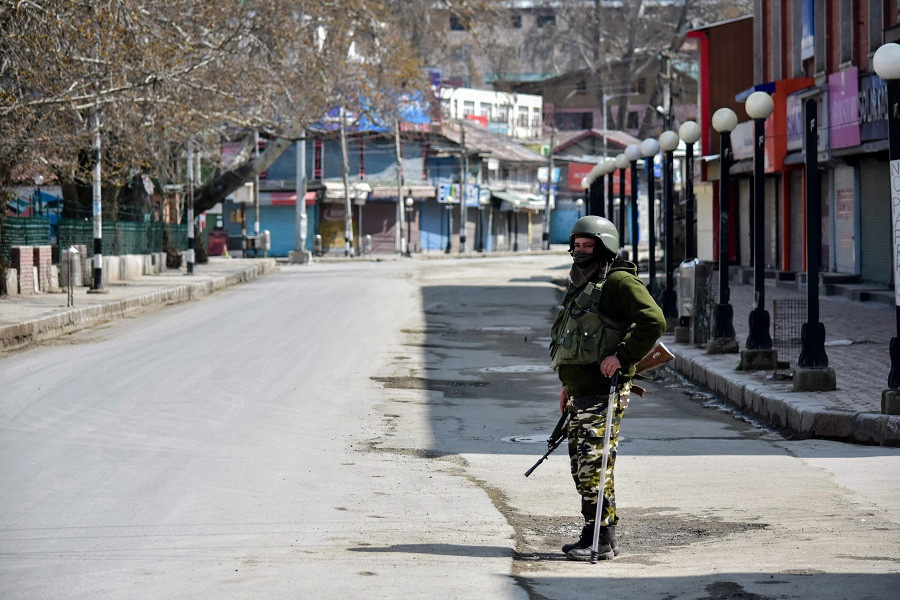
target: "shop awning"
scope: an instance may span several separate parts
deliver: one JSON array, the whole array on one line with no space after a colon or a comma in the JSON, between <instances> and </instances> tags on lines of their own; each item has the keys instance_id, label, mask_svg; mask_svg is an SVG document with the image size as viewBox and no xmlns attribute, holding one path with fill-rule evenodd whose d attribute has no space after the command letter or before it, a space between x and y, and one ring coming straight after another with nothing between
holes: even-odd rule
<instances>
[{"instance_id":1,"label":"shop awning","mask_svg":"<svg viewBox=\"0 0 900 600\"><path fill-rule=\"evenodd\" d=\"M268 192L260 191L259 196L260 206L296 206L296 200L297 196L296 192ZM316 192L306 192L305 197L305 205L314 205L316 198Z\"/></svg>"},{"instance_id":2,"label":"shop awning","mask_svg":"<svg viewBox=\"0 0 900 600\"><path fill-rule=\"evenodd\" d=\"M342 181L323 181L324 192L323 197L324 202L344 202L347 196L344 185ZM372 192L372 188L367 182L350 182L350 189L349 193L352 203L358 205L365 204L369 194Z\"/></svg>"},{"instance_id":3,"label":"shop awning","mask_svg":"<svg viewBox=\"0 0 900 600\"><path fill-rule=\"evenodd\" d=\"M405 184L401 186L401 191L404 197L410 197L418 199L428 199L436 197L435 186L425 184L417 185L411 185ZM377 185L371 189L370 199L376 199L396 201L397 193L397 185Z\"/></svg>"},{"instance_id":4,"label":"shop awning","mask_svg":"<svg viewBox=\"0 0 900 600\"><path fill-rule=\"evenodd\" d=\"M538 195L509 190L491 190L492 197L501 200L500 211L525 210L534 210L532 211L544 210L545 206L545 198Z\"/></svg>"}]
</instances>

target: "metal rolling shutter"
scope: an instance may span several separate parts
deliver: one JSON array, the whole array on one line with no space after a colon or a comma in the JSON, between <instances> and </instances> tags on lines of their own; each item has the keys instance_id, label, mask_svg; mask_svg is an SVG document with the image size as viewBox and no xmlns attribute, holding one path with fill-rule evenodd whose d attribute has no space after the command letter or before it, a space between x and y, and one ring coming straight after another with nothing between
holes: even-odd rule
<instances>
[{"instance_id":1,"label":"metal rolling shutter","mask_svg":"<svg viewBox=\"0 0 900 600\"><path fill-rule=\"evenodd\" d=\"M891 221L891 202L889 184L889 171L886 163L873 160L862 160L860 164L860 245L860 271L864 281L887 285L892 285L891 244L892 240Z\"/></svg>"},{"instance_id":2,"label":"metal rolling shutter","mask_svg":"<svg viewBox=\"0 0 900 600\"><path fill-rule=\"evenodd\" d=\"M790 250L790 261L789 270L796 273L803 270L802 258L804 253L803 242L803 225L804 221L803 204L803 178L802 171L797 170L790 172Z\"/></svg>"}]
</instances>

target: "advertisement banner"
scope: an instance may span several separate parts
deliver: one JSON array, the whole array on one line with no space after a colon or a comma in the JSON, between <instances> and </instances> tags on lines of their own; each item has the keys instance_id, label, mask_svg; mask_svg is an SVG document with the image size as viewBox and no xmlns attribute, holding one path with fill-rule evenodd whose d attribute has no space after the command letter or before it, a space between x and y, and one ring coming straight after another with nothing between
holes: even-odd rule
<instances>
[{"instance_id":1,"label":"advertisement banner","mask_svg":"<svg viewBox=\"0 0 900 600\"><path fill-rule=\"evenodd\" d=\"M581 182L595 165L595 163L586 163L570 162L567 166L567 189L571 191L582 191Z\"/></svg>"},{"instance_id":2,"label":"advertisement banner","mask_svg":"<svg viewBox=\"0 0 900 600\"><path fill-rule=\"evenodd\" d=\"M860 144L859 107L859 84L857 67L852 67L828 76L829 120L830 125L829 138L831 148L841 148L857 146Z\"/></svg>"},{"instance_id":3,"label":"advertisement banner","mask_svg":"<svg viewBox=\"0 0 900 600\"><path fill-rule=\"evenodd\" d=\"M861 142L888 139L887 101L887 90L884 80L874 74L864 76L860 80L859 103L860 131Z\"/></svg>"}]
</instances>

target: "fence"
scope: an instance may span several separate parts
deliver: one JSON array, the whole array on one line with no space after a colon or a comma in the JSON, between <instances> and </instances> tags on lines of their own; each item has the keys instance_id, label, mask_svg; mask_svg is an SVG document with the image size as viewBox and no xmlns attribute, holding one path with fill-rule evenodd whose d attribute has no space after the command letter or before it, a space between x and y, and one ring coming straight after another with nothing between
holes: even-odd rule
<instances>
[{"instance_id":1,"label":"fence","mask_svg":"<svg viewBox=\"0 0 900 600\"><path fill-rule=\"evenodd\" d=\"M49 218L17 218L6 216L3 221L2 228L2 235L0 235L0 260L5 264L9 264L10 256L10 249L14 246L45 246L51 244L51 230Z\"/></svg>"},{"instance_id":2,"label":"fence","mask_svg":"<svg viewBox=\"0 0 900 600\"><path fill-rule=\"evenodd\" d=\"M778 352L779 361L789 362L795 364L799 357L801 346L801 328L807 317L807 299L773 299L773 311L772 315L773 333L773 346Z\"/></svg>"},{"instance_id":3,"label":"fence","mask_svg":"<svg viewBox=\"0 0 900 600\"><path fill-rule=\"evenodd\" d=\"M163 232L168 227L170 238L177 250L187 250L187 224L167 224L159 222L105 221L102 228L102 254L112 256L130 254L144 254L163 251ZM14 246L51 245L51 230L48 218L15 218L7 217L4 222L0 244L0 259L8 263L10 248ZM58 246L63 249L73 245L85 245L88 249L93 249L93 224L91 220L75 219L60 219L57 230Z\"/></svg>"}]
</instances>

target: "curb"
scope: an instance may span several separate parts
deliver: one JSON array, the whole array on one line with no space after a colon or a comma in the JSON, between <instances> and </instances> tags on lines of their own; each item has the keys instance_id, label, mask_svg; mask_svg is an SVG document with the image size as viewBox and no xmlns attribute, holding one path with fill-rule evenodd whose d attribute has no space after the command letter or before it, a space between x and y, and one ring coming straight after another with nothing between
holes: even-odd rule
<instances>
[{"instance_id":1,"label":"curb","mask_svg":"<svg viewBox=\"0 0 900 600\"><path fill-rule=\"evenodd\" d=\"M775 384L762 382L750 375L735 371L733 367L716 364L728 359L717 360L708 358L701 349L688 349L673 344L667 345L675 357L673 368L693 382L704 387L738 407L764 418L777 428L791 432L801 439L822 438L869 445L900 446L900 416L865 412L844 412L812 407L809 402L799 402L790 397L797 394L791 391L789 385L782 385L783 389L773 390ZM807 398L816 394L810 391ZM718 355L726 357L735 355Z\"/></svg>"},{"instance_id":2,"label":"curb","mask_svg":"<svg viewBox=\"0 0 900 600\"><path fill-rule=\"evenodd\" d=\"M203 297L212 293L230 286L251 281L274 270L276 266L274 258L258 262L238 271L224 275L216 276L204 281L183 284L136 296L85 307L67 309L62 312L10 325L0 327L0 348L5 349L17 348L68 331L73 331L114 319L137 314L152 306L180 303Z\"/></svg>"}]
</instances>

